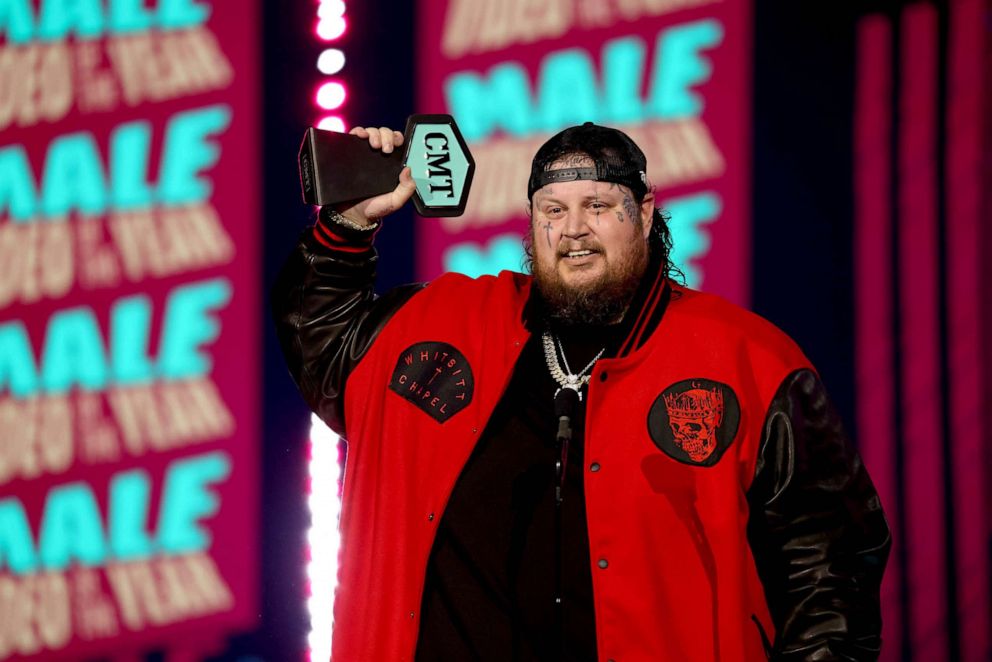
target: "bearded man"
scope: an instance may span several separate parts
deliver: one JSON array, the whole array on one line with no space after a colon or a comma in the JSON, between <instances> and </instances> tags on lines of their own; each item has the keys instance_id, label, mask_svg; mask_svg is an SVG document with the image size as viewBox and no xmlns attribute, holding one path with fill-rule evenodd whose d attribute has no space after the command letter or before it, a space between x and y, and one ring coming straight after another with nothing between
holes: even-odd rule
<instances>
[{"instance_id":1,"label":"bearded man","mask_svg":"<svg viewBox=\"0 0 992 662\"><path fill-rule=\"evenodd\" d=\"M812 660L875 660L880 648L879 585L891 542L878 497L812 366L792 341L769 323L727 302L678 284L666 216L655 208L642 151L623 132L587 123L556 134L536 153L529 182L531 276L509 272L473 279L454 274L374 296L374 235L383 216L403 205L415 189L407 169L393 192L341 209L324 208L287 263L274 292L274 308L288 365L307 402L348 444L341 524L342 553L332 649L335 660ZM402 134L385 129L351 131L387 153L401 144Z\"/></svg>"}]
</instances>

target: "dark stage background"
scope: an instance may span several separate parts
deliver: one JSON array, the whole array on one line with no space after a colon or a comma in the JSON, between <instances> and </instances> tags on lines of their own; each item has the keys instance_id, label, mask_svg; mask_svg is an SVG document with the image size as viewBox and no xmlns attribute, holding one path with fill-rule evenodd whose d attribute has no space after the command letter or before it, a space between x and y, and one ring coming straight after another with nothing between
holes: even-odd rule
<instances>
[{"instance_id":1,"label":"dark stage background","mask_svg":"<svg viewBox=\"0 0 992 662\"><path fill-rule=\"evenodd\" d=\"M792 336L817 366L880 491L896 539L883 590L885 627L882 660L992 660L990 491L992 393L988 381L992 267L980 259L992 246L990 151L992 144L992 4L985 0L791 2L784 0L722 0L671 13L659 21L677 24L714 15L725 21L727 50L719 54L709 108L724 114L710 121L717 144L733 143L726 173L712 185L727 205L711 227L721 260L698 256L714 289L765 316ZM338 78L349 90L341 112L347 124L402 126L412 112L451 112L431 72L464 69L482 75L497 62L520 61L531 76L546 51L572 47L585 33L444 58L425 19L453 3L405 3L383 0L346 3L347 31L330 45L315 36L318 1L248 3L214 0L211 25L229 56L236 40L259 45L236 63L252 98L226 102L253 107L255 134L238 136L259 146L235 157L243 168L217 189L244 195L221 215L231 237L251 233L240 291L246 316L228 320L218 345L246 331L249 375L260 421L238 438L258 453L243 462L256 485L243 487L248 503L223 503L220 516L243 509L254 522L213 540L213 558L246 570L244 610L236 619L188 622L179 629L96 649L63 648L19 657L10 634L0 659L280 660L306 659L311 625L307 604L309 415L283 365L264 299L284 258L314 215L301 201L296 158L303 130L323 117L312 98L323 76L314 65L325 46L339 47L348 59ZM410 206L389 218L376 241L380 253L379 290L435 274L445 265L447 241L435 220L415 219ZM484 248L493 237L520 231L519 219L508 216L486 230L469 230L462 238ZM0 323L40 316L37 308L0 305ZM0 147L35 139L14 123L0 132ZM33 487L16 482L0 486L0 499L20 496ZM224 549L257 553L257 562L233 559ZM602 2L602 6L668 6L661 2ZM613 32L590 36L594 54ZM238 359L209 345L216 363ZM680 195L697 192L690 181L675 188ZM0 205L0 229L14 222ZM735 239L717 245L721 226ZM0 51L10 45L10 36L0 30ZM0 545L0 580L8 574ZM0 380L0 398L10 386Z\"/></svg>"}]
</instances>

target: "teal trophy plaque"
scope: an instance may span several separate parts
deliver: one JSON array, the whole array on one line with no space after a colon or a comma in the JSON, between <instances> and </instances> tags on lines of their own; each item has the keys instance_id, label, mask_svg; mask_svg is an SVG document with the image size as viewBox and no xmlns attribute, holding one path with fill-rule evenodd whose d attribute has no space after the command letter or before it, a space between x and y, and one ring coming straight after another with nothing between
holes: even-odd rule
<instances>
[{"instance_id":1,"label":"teal trophy plaque","mask_svg":"<svg viewBox=\"0 0 992 662\"><path fill-rule=\"evenodd\" d=\"M338 205L367 198L394 190L402 167L409 166L416 186L414 202L418 214L429 217L447 217L460 215L464 212L475 168L474 160L452 117L445 114L417 114L409 117L404 135L404 150L387 154L372 148L366 140L353 135L310 128L306 132L300 152L300 171L304 202L316 205Z\"/></svg>"}]
</instances>

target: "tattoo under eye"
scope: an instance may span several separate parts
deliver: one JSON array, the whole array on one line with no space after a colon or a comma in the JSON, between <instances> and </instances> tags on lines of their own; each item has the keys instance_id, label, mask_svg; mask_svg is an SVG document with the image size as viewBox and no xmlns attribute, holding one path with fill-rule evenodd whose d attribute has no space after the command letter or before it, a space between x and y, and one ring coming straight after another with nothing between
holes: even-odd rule
<instances>
[{"instance_id":1,"label":"tattoo under eye","mask_svg":"<svg viewBox=\"0 0 992 662\"><path fill-rule=\"evenodd\" d=\"M619 222L622 223L624 222L623 212L619 211L616 211L616 215L618 219Z\"/></svg>"},{"instance_id":2,"label":"tattoo under eye","mask_svg":"<svg viewBox=\"0 0 992 662\"><path fill-rule=\"evenodd\" d=\"M547 222L544 227L545 228L548 247L550 250L552 247L552 245L550 237L552 226L551 222Z\"/></svg>"},{"instance_id":3,"label":"tattoo under eye","mask_svg":"<svg viewBox=\"0 0 992 662\"><path fill-rule=\"evenodd\" d=\"M627 214L635 224L639 218L638 208L632 196L628 194L624 196L623 203L623 207Z\"/></svg>"}]
</instances>

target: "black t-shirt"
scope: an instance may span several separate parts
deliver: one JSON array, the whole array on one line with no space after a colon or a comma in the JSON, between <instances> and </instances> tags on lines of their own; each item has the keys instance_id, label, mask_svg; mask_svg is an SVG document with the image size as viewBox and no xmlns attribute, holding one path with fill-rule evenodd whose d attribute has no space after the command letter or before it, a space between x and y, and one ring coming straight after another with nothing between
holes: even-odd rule
<instances>
[{"instance_id":1,"label":"black t-shirt","mask_svg":"<svg viewBox=\"0 0 992 662\"><path fill-rule=\"evenodd\" d=\"M553 402L558 387L546 365L540 332L534 334L524 347L507 388L455 486L443 515L427 567L416 658L420 662L439 660L596 660L596 651L591 572L583 490L584 402L578 408L568 453L560 517L561 534L560 551L556 549L555 461L559 454L555 442L557 427ZM579 328L559 333L572 372L580 371L606 344L617 345L619 329ZM561 563L562 643L558 642L556 616L556 565Z\"/></svg>"}]
</instances>

